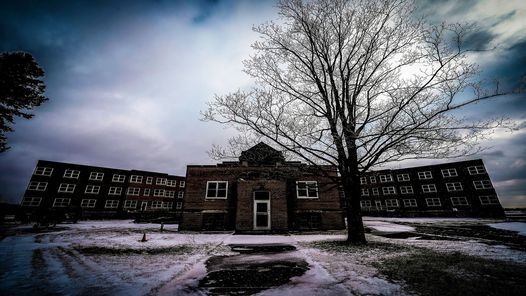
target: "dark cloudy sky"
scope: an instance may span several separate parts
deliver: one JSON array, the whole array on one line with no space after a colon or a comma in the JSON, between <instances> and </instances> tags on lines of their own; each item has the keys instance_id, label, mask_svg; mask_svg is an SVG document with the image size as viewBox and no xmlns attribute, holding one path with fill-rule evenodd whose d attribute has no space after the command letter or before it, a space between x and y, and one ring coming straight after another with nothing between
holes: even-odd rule
<instances>
[{"instance_id":1,"label":"dark cloudy sky","mask_svg":"<svg viewBox=\"0 0 526 296\"><path fill-rule=\"evenodd\" d=\"M205 164L214 163L205 152L214 144L223 144L233 133L213 123L201 122L199 112L213 96L249 86L251 82L242 71L242 61L251 54L250 44L258 38L250 27L277 18L273 1L48 1L3 0L0 11L0 51L27 51L34 55L46 72L45 81L50 101L36 110L35 119L16 121L15 132L8 134L11 150L0 155L0 200L19 203L38 158L42 159L121 168L149 170L184 175L187 164ZM506 87L517 87L521 78L526 75L526 1L471 0L431 1L417 1L421 11L430 21L477 22L480 32L469 37L472 46L496 49L471 57L479 64L483 77L490 80L497 79ZM470 114L476 117L505 115L522 127L513 133L498 131L492 140L481 144L491 148L483 154L472 157L484 160L504 206L526 206L526 95L513 95L476 106Z\"/></svg>"}]
</instances>

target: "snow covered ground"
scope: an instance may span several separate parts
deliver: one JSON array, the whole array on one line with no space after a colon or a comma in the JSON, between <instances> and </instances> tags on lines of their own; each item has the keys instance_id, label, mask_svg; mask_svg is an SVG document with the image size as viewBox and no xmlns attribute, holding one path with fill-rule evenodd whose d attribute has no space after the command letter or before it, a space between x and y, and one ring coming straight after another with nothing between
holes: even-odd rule
<instances>
[{"instance_id":1,"label":"snow covered ground","mask_svg":"<svg viewBox=\"0 0 526 296\"><path fill-rule=\"evenodd\" d=\"M415 225L438 225L487 224L494 228L517 231L524 235L524 223L497 223L493 220L453 219L364 218L364 224L373 232L366 237L370 242L404 247L397 251L370 248L354 253L326 252L311 245L316 242L346 240L345 232L325 234L258 235L235 235L229 232L208 234L177 232L177 225L165 225L162 233L158 224L136 224L129 221L84 221L77 224L61 225L57 231L41 233L32 233L27 226L20 226L18 234L6 237L0 241L0 295L27 295L51 293L81 295L88 294L92 295L203 294L203 290L198 287L199 281L207 275L206 262L210 257L238 255L230 250L228 244L282 243L296 246L298 250L281 255L269 254L240 258L244 260L265 260L283 256L306 261L311 268L302 275L291 278L288 284L261 291L260 295L379 295L406 294L401 283L391 281L381 275L371 263L406 252L404 248L419 247L441 252L459 252L465 254L526 265L526 252L503 245L488 244L483 240L459 240L393 239L376 234L415 232ZM146 232L147 243L140 241Z\"/></svg>"}]
</instances>

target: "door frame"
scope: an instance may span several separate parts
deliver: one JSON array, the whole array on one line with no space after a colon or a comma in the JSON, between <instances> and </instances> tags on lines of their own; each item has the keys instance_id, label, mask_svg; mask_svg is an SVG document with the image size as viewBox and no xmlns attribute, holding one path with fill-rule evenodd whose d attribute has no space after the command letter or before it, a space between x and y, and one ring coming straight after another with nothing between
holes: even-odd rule
<instances>
[{"instance_id":1,"label":"door frame","mask_svg":"<svg viewBox=\"0 0 526 296\"><path fill-rule=\"evenodd\" d=\"M270 230L271 228L271 209L270 196L270 192L268 192L269 196L268 200L255 199L255 193L254 191L253 198L253 229L256 230ZM268 224L267 222L268 227L258 227L257 224L257 204L259 203L266 203L267 205L267 218Z\"/></svg>"}]
</instances>

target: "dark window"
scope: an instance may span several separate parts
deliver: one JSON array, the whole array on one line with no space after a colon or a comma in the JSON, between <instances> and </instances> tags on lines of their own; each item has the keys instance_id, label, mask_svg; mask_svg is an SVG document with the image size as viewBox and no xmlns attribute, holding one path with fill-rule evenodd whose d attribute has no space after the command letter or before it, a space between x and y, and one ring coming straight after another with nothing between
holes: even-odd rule
<instances>
[{"instance_id":1,"label":"dark window","mask_svg":"<svg viewBox=\"0 0 526 296\"><path fill-rule=\"evenodd\" d=\"M203 227L202 225L203 230L225 230L226 228L226 214L222 213L206 213L204 214L203 215Z\"/></svg>"},{"instance_id":2,"label":"dark window","mask_svg":"<svg viewBox=\"0 0 526 296\"><path fill-rule=\"evenodd\" d=\"M319 229L321 228L321 214L319 213L302 213L298 214L298 228L301 229L306 229L310 230Z\"/></svg>"}]
</instances>

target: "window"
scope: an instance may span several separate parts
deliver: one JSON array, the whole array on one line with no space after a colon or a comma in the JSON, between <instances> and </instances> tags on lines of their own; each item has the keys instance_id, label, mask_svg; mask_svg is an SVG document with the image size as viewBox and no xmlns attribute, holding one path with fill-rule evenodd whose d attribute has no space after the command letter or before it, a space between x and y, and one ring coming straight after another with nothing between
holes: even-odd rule
<instances>
[{"instance_id":1,"label":"window","mask_svg":"<svg viewBox=\"0 0 526 296\"><path fill-rule=\"evenodd\" d=\"M397 176L397 180L400 182L406 181L410 181L410 177L409 174L405 173L403 174L398 174Z\"/></svg>"},{"instance_id":2,"label":"window","mask_svg":"<svg viewBox=\"0 0 526 296\"><path fill-rule=\"evenodd\" d=\"M70 203L71 198L55 198L53 205L53 207L67 207Z\"/></svg>"},{"instance_id":3,"label":"window","mask_svg":"<svg viewBox=\"0 0 526 296\"><path fill-rule=\"evenodd\" d=\"M171 209L173 206L173 202L163 202L163 208L167 209Z\"/></svg>"},{"instance_id":4,"label":"window","mask_svg":"<svg viewBox=\"0 0 526 296\"><path fill-rule=\"evenodd\" d=\"M140 188L133 187L129 187L127 190L127 195L134 196L138 196L140 193Z\"/></svg>"},{"instance_id":5,"label":"window","mask_svg":"<svg viewBox=\"0 0 526 296\"><path fill-rule=\"evenodd\" d=\"M167 183L167 179L165 178L156 178L156 185L166 185Z\"/></svg>"},{"instance_id":6,"label":"window","mask_svg":"<svg viewBox=\"0 0 526 296\"><path fill-rule=\"evenodd\" d=\"M176 205L176 209L182 209L182 202L177 202Z\"/></svg>"},{"instance_id":7,"label":"window","mask_svg":"<svg viewBox=\"0 0 526 296\"><path fill-rule=\"evenodd\" d=\"M21 203L21 206L26 206L35 207L40 205L42 198L40 197L24 197L24 198Z\"/></svg>"},{"instance_id":8,"label":"window","mask_svg":"<svg viewBox=\"0 0 526 296\"><path fill-rule=\"evenodd\" d=\"M81 208L94 208L96 203L96 199L82 199L81 202Z\"/></svg>"},{"instance_id":9,"label":"window","mask_svg":"<svg viewBox=\"0 0 526 296\"><path fill-rule=\"evenodd\" d=\"M478 181L473 181L474 186L476 190L489 189L493 188L492 187L491 182L488 180L480 180Z\"/></svg>"},{"instance_id":10,"label":"window","mask_svg":"<svg viewBox=\"0 0 526 296\"><path fill-rule=\"evenodd\" d=\"M69 178L78 179L80 174L80 171L76 170L68 169L66 169L64 174L63 177L65 178Z\"/></svg>"},{"instance_id":11,"label":"window","mask_svg":"<svg viewBox=\"0 0 526 296\"><path fill-rule=\"evenodd\" d=\"M176 180L167 180L167 184L166 185L170 187L176 187Z\"/></svg>"},{"instance_id":12,"label":"window","mask_svg":"<svg viewBox=\"0 0 526 296\"><path fill-rule=\"evenodd\" d=\"M394 195L396 194L396 190L394 186L389 186L391 187L382 187L382 191L384 195Z\"/></svg>"},{"instance_id":13,"label":"window","mask_svg":"<svg viewBox=\"0 0 526 296\"><path fill-rule=\"evenodd\" d=\"M360 201L360 204L361 208L370 208L371 206L371 201L369 200L362 200L364 201Z\"/></svg>"},{"instance_id":14,"label":"window","mask_svg":"<svg viewBox=\"0 0 526 296\"><path fill-rule=\"evenodd\" d=\"M150 189L149 188L145 188L143 194L143 196L150 196Z\"/></svg>"},{"instance_id":15,"label":"window","mask_svg":"<svg viewBox=\"0 0 526 296\"><path fill-rule=\"evenodd\" d=\"M125 181L125 175L114 174L113 173L112 182L124 183Z\"/></svg>"},{"instance_id":16,"label":"window","mask_svg":"<svg viewBox=\"0 0 526 296\"><path fill-rule=\"evenodd\" d=\"M175 196L175 191L172 191L168 190L167 189L166 194L165 196L169 198L174 198Z\"/></svg>"},{"instance_id":17,"label":"window","mask_svg":"<svg viewBox=\"0 0 526 296\"><path fill-rule=\"evenodd\" d=\"M153 177L147 177L146 180L146 184L152 184L153 180Z\"/></svg>"},{"instance_id":18,"label":"window","mask_svg":"<svg viewBox=\"0 0 526 296\"><path fill-rule=\"evenodd\" d=\"M425 184L421 186L424 193L428 193L437 192L435 184Z\"/></svg>"},{"instance_id":19,"label":"window","mask_svg":"<svg viewBox=\"0 0 526 296\"><path fill-rule=\"evenodd\" d=\"M226 199L227 197L228 182L226 181L208 181L207 183L206 196L207 199Z\"/></svg>"},{"instance_id":20,"label":"window","mask_svg":"<svg viewBox=\"0 0 526 296\"><path fill-rule=\"evenodd\" d=\"M100 188L100 186L96 185L87 185L85 191L86 194L99 194Z\"/></svg>"},{"instance_id":21,"label":"window","mask_svg":"<svg viewBox=\"0 0 526 296\"><path fill-rule=\"evenodd\" d=\"M468 167L468 171L470 175L486 174L486 171L483 165L479 165L477 166L472 166Z\"/></svg>"},{"instance_id":22,"label":"window","mask_svg":"<svg viewBox=\"0 0 526 296\"><path fill-rule=\"evenodd\" d=\"M178 198L183 198L184 196L184 192L183 191L179 191L178 194Z\"/></svg>"},{"instance_id":23,"label":"window","mask_svg":"<svg viewBox=\"0 0 526 296\"><path fill-rule=\"evenodd\" d=\"M481 205L486 205L499 204L499 202L497 196L493 195L487 195L485 196L479 196L479 198Z\"/></svg>"},{"instance_id":24,"label":"window","mask_svg":"<svg viewBox=\"0 0 526 296\"><path fill-rule=\"evenodd\" d=\"M137 206L137 201L135 200L126 200L124 204L124 208L127 209L131 209L131 208L135 209Z\"/></svg>"},{"instance_id":25,"label":"window","mask_svg":"<svg viewBox=\"0 0 526 296\"><path fill-rule=\"evenodd\" d=\"M386 207L399 207L399 203L397 199L389 199L385 200Z\"/></svg>"},{"instance_id":26,"label":"window","mask_svg":"<svg viewBox=\"0 0 526 296\"><path fill-rule=\"evenodd\" d=\"M462 191L463 190L461 182L454 182L450 183L446 183L446 187L448 192L458 191Z\"/></svg>"},{"instance_id":27,"label":"window","mask_svg":"<svg viewBox=\"0 0 526 296\"><path fill-rule=\"evenodd\" d=\"M61 183L58 190L59 193L73 193L76 186L75 184Z\"/></svg>"},{"instance_id":28,"label":"window","mask_svg":"<svg viewBox=\"0 0 526 296\"><path fill-rule=\"evenodd\" d=\"M131 175L130 179L130 183L142 183L143 177L144 176L132 175Z\"/></svg>"},{"instance_id":29,"label":"window","mask_svg":"<svg viewBox=\"0 0 526 296\"><path fill-rule=\"evenodd\" d=\"M27 189L27 190L38 191L45 191L47 187L48 182L41 182L32 181L29 185Z\"/></svg>"},{"instance_id":30,"label":"window","mask_svg":"<svg viewBox=\"0 0 526 296\"><path fill-rule=\"evenodd\" d=\"M454 177L458 176L456 169L452 168L448 169L442 169L441 172L443 177L445 178L450 177Z\"/></svg>"},{"instance_id":31,"label":"window","mask_svg":"<svg viewBox=\"0 0 526 296\"><path fill-rule=\"evenodd\" d=\"M109 190L108 195L121 195L122 191L122 187L110 187Z\"/></svg>"},{"instance_id":32,"label":"window","mask_svg":"<svg viewBox=\"0 0 526 296\"><path fill-rule=\"evenodd\" d=\"M369 196L369 190L367 189L362 188L361 191L361 196Z\"/></svg>"},{"instance_id":33,"label":"window","mask_svg":"<svg viewBox=\"0 0 526 296\"><path fill-rule=\"evenodd\" d=\"M163 206L163 202L161 201L152 201L151 206L152 209L161 209Z\"/></svg>"},{"instance_id":34,"label":"window","mask_svg":"<svg viewBox=\"0 0 526 296\"><path fill-rule=\"evenodd\" d=\"M400 193L403 194L412 194L414 193L413 188L412 186L401 186L400 189Z\"/></svg>"},{"instance_id":35,"label":"window","mask_svg":"<svg viewBox=\"0 0 526 296\"><path fill-rule=\"evenodd\" d=\"M440 207L441 205L440 198L426 198L426 203L428 207Z\"/></svg>"},{"instance_id":36,"label":"window","mask_svg":"<svg viewBox=\"0 0 526 296\"><path fill-rule=\"evenodd\" d=\"M102 181L103 179L104 173L96 172L91 172L90 175L89 180Z\"/></svg>"},{"instance_id":37,"label":"window","mask_svg":"<svg viewBox=\"0 0 526 296\"><path fill-rule=\"evenodd\" d=\"M307 198L305 199L312 198L318 198L318 188L317 181L296 181L297 198Z\"/></svg>"},{"instance_id":38,"label":"window","mask_svg":"<svg viewBox=\"0 0 526 296\"><path fill-rule=\"evenodd\" d=\"M379 178L380 176L380 181L381 183L392 182L393 180L392 175L388 174L386 175L380 175Z\"/></svg>"},{"instance_id":39,"label":"window","mask_svg":"<svg viewBox=\"0 0 526 296\"><path fill-rule=\"evenodd\" d=\"M403 199L404 208L405 207L417 207L417 203L416 199Z\"/></svg>"},{"instance_id":40,"label":"window","mask_svg":"<svg viewBox=\"0 0 526 296\"><path fill-rule=\"evenodd\" d=\"M360 184L362 185L366 185L367 183L367 178L365 177L361 177L360 180Z\"/></svg>"},{"instance_id":41,"label":"window","mask_svg":"<svg viewBox=\"0 0 526 296\"><path fill-rule=\"evenodd\" d=\"M158 197L164 197L165 195L165 190L163 189L154 189L154 191L153 196Z\"/></svg>"},{"instance_id":42,"label":"window","mask_svg":"<svg viewBox=\"0 0 526 296\"><path fill-rule=\"evenodd\" d=\"M53 171L53 168L43 167L36 167L35 172L34 170L34 175L49 176L51 176Z\"/></svg>"},{"instance_id":43,"label":"window","mask_svg":"<svg viewBox=\"0 0 526 296\"><path fill-rule=\"evenodd\" d=\"M376 177L374 176L370 176L369 179L371 184L375 184L376 182Z\"/></svg>"},{"instance_id":44,"label":"window","mask_svg":"<svg viewBox=\"0 0 526 296\"><path fill-rule=\"evenodd\" d=\"M451 202L453 206L465 206L469 205L466 197L451 197Z\"/></svg>"},{"instance_id":45,"label":"window","mask_svg":"<svg viewBox=\"0 0 526 296\"><path fill-rule=\"evenodd\" d=\"M422 180L428 179L432 179L432 176L431 171L425 171L421 172L418 172L418 178Z\"/></svg>"},{"instance_id":46,"label":"window","mask_svg":"<svg viewBox=\"0 0 526 296\"><path fill-rule=\"evenodd\" d=\"M180 181L179 183L179 187L184 188L185 186L185 181Z\"/></svg>"},{"instance_id":47,"label":"window","mask_svg":"<svg viewBox=\"0 0 526 296\"><path fill-rule=\"evenodd\" d=\"M374 196L375 195L378 196L379 194L379 189L377 188L372 188L372 192Z\"/></svg>"},{"instance_id":48,"label":"window","mask_svg":"<svg viewBox=\"0 0 526 296\"><path fill-rule=\"evenodd\" d=\"M106 200L105 207L106 208L117 208L119 204L119 200Z\"/></svg>"},{"instance_id":49,"label":"window","mask_svg":"<svg viewBox=\"0 0 526 296\"><path fill-rule=\"evenodd\" d=\"M298 213L297 218L298 229L308 229L312 230L315 229L320 229L322 224L321 223L321 213Z\"/></svg>"}]
</instances>

